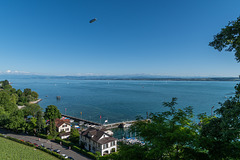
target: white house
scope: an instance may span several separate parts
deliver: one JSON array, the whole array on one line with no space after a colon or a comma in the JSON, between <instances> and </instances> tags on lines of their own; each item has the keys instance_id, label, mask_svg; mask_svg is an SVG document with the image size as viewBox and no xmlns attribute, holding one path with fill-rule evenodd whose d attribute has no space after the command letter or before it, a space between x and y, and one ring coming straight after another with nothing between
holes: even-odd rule
<instances>
[{"instance_id":1,"label":"white house","mask_svg":"<svg viewBox=\"0 0 240 160\"><path fill-rule=\"evenodd\" d=\"M70 135L71 127L69 119L56 119L55 122L56 127L58 132L63 132L61 133L60 134L61 139L64 139L69 137Z\"/></svg>"},{"instance_id":2,"label":"white house","mask_svg":"<svg viewBox=\"0 0 240 160\"><path fill-rule=\"evenodd\" d=\"M84 144L85 149L86 149L94 153L98 151L100 152L102 156L106 154L110 154L112 152L116 152L117 150L117 139L116 139L103 131L95 128L94 128L91 127L86 130L80 133L79 141L80 145L83 144Z\"/></svg>"}]
</instances>

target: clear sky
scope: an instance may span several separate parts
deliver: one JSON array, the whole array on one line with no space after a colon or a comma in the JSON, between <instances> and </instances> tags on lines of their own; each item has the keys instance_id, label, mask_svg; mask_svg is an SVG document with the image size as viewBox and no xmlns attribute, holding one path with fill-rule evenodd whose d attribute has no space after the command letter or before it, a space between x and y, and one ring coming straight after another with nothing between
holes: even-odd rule
<instances>
[{"instance_id":1,"label":"clear sky","mask_svg":"<svg viewBox=\"0 0 240 160\"><path fill-rule=\"evenodd\" d=\"M23 73L27 72L37 74L60 75L112 75L135 74L145 74L179 76L238 76L240 73L240 64L236 62L233 53L225 52L220 53L207 45L219 31L231 21L236 19L240 14L240 0L118 0L5 0L1 0L0 6L0 73L10 72ZM89 20L97 18L96 22L90 24Z\"/></svg>"}]
</instances>

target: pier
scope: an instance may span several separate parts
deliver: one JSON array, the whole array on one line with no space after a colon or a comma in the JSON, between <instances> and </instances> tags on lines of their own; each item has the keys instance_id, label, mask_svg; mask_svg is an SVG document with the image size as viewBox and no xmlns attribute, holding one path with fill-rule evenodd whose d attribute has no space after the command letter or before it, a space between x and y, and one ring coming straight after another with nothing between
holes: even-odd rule
<instances>
[{"instance_id":1,"label":"pier","mask_svg":"<svg viewBox=\"0 0 240 160\"><path fill-rule=\"evenodd\" d=\"M133 121L126 121L113 123L107 124L102 125L107 128L106 129L121 128L127 127L136 122L136 120L131 120Z\"/></svg>"},{"instance_id":2,"label":"pier","mask_svg":"<svg viewBox=\"0 0 240 160\"><path fill-rule=\"evenodd\" d=\"M104 128L108 129L119 128L123 128L128 127L137 121L137 120L128 121L116 122L117 123L102 124L95 122L83 119L70 116L69 115L61 114L64 118L65 117L72 119L77 122L79 123L91 125L106 127ZM147 120L149 120L148 118ZM143 121L145 121L144 119Z\"/></svg>"},{"instance_id":3,"label":"pier","mask_svg":"<svg viewBox=\"0 0 240 160\"><path fill-rule=\"evenodd\" d=\"M70 116L69 115L61 114L61 116L66 117L72 119L77 122L80 123L88 124L91 125L102 126L102 124L87 120L83 119Z\"/></svg>"}]
</instances>

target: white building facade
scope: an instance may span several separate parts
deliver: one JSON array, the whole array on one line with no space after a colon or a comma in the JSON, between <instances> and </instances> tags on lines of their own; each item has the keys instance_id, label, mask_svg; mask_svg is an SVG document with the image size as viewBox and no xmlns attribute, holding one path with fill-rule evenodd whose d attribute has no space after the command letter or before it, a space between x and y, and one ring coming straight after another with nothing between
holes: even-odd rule
<instances>
[{"instance_id":1,"label":"white building facade","mask_svg":"<svg viewBox=\"0 0 240 160\"><path fill-rule=\"evenodd\" d=\"M113 137L104 132L104 131L89 127L86 131L83 131L80 135L79 139L79 143L80 145L83 144L85 148L86 149L94 153L98 151L99 152L100 152L102 156L106 154L111 154L109 153L116 152L117 150L117 139L116 139Z\"/></svg>"},{"instance_id":2,"label":"white building facade","mask_svg":"<svg viewBox=\"0 0 240 160\"><path fill-rule=\"evenodd\" d=\"M65 123L63 123L63 124L58 127L57 128L58 133L59 132L64 132L62 131L66 132L70 132L71 130L71 126L69 124Z\"/></svg>"},{"instance_id":3,"label":"white building facade","mask_svg":"<svg viewBox=\"0 0 240 160\"><path fill-rule=\"evenodd\" d=\"M57 130L60 134L61 131L61 134L60 135L61 139L65 139L69 137L70 135L71 130L71 126L69 120L56 119L55 123Z\"/></svg>"}]
</instances>

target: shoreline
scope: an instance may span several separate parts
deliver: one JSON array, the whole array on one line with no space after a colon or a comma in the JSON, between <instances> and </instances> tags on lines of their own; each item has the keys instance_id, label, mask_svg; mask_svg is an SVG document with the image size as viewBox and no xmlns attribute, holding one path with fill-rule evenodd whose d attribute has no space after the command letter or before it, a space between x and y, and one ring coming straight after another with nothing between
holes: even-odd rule
<instances>
[{"instance_id":1,"label":"shoreline","mask_svg":"<svg viewBox=\"0 0 240 160\"><path fill-rule=\"evenodd\" d=\"M41 101L43 100L41 99L39 99L35 101L30 101L29 104L36 104L40 102Z\"/></svg>"}]
</instances>

